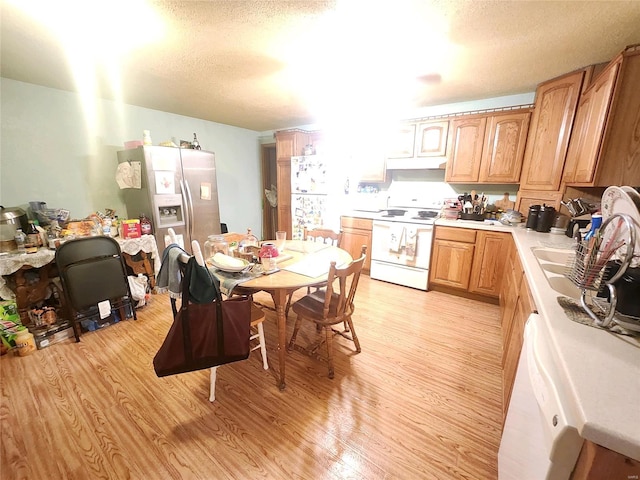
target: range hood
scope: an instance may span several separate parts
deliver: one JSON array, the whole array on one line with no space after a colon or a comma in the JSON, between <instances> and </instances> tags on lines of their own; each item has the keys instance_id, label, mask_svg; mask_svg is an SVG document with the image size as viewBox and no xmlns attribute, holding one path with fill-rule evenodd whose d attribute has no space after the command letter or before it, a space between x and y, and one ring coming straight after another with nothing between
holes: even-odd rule
<instances>
[{"instance_id":1,"label":"range hood","mask_svg":"<svg viewBox=\"0 0 640 480\"><path fill-rule=\"evenodd\" d=\"M396 169L438 169L443 170L446 168L447 156L433 156L431 157L422 157L400 158L387 158L386 163L386 168L391 170Z\"/></svg>"}]
</instances>

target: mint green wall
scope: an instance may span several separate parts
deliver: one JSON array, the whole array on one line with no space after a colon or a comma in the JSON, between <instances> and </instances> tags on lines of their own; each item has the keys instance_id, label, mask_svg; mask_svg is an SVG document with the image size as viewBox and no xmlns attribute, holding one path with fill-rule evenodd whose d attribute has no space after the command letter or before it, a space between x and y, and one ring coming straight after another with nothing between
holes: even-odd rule
<instances>
[{"instance_id":1,"label":"mint green wall","mask_svg":"<svg viewBox=\"0 0 640 480\"><path fill-rule=\"evenodd\" d=\"M203 149L216 152L216 160L221 221L227 223L230 231L244 232L248 226L260 237L262 230L262 188L260 163L259 132L229 126L189 117L93 98L85 105L78 94L0 78L0 204L6 207L15 206L27 207L29 201L45 201L50 208L68 208L73 218L82 218L95 211L114 207L120 217L126 216L123 200L114 178L117 163L116 152L123 149L126 140L141 139L143 129L150 130L154 145L173 138L191 140L195 131ZM136 217L140 212L129 212ZM87 114L88 109L95 113Z\"/></svg>"}]
</instances>

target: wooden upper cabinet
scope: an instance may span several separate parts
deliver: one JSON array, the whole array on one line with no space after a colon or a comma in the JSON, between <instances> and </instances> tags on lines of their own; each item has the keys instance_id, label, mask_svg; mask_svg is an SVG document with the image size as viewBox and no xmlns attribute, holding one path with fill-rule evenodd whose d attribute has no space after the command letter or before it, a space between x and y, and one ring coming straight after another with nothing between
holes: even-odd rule
<instances>
[{"instance_id":1,"label":"wooden upper cabinet","mask_svg":"<svg viewBox=\"0 0 640 480\"><path fill-rule=\"evenodd\" d=\"M415 151L415 156L420 157L446 156L447 139L449 126L449 120L443 120L441 121L431 121L419 123L417 127Z\"/></svg>"},{"instance_id":2,"label":"wooden upper cabinet","mask_svg":"<svg viewBox=\"0 0 640 480\"><path fill-rule=\"evenodd\" d=\"M313 148L315 153L318 154L324 153L325 147L323 132L321 131L312 131L308 133L307 143L301 147L305 148L304 147L306 144L311 145Z\"/></svg>"},{"instance_id":3,"label":"wooden upper cabinet","mask_svg":"<svg viewBox=\"0 0 640 480\"><path fill-rule=\"evenodd\" d=\"M483 116L475 116L467 118L456 118L451 121L451 131L449 135L447 150L449 152L445 176L445 181L450 182L461 182L465 183L478 181L479 177L480 168L487 118Z\"/></svg>"},{"instance_id":4,"label":"wooden upper cabinet","mask_svg":"<svg viewBox=\"0 0 640 480\"><path fill-rule=\"evenodd\" d=\"M278 202L277 211L278 215L277 230L286 231L288 238L291 238L292 230L291 191L291 157L302 155L303 149L309 140L309 133L301 130L276 131L276 164L277 174Z\"/></svg>"},{"instance_id":5,"label":"wooden upper cabinet","mask_svg":"<svg viewBox=\"0 0 640 480\"><path fill-rule=\"evenodd\" d=\"M610 105L614 84L620 64L617 62L610 65L607 69L582 96L579 103L571 140L569 146L563 178L566 183L587 183L593 180L598 151L603 137L605 120Z\"/></svg>"},{"instance_id":6,"label":"wooden upper cabinet","mask_svg":"<svg viewBox=\"0 0 640 480\"><path fill-rule=\"evenodd\" d=\"M447 136L449 129L449 120L415 120L410 123L404 123L392 130L391 134L383 136L387 137L385 152L387 169L444 169L447 161L446 153L447 145Z\"/></svg>"},{"instance_id":7,"label":"wooden upper cabinet","mask_svg":"<svg viewBox=\"0 0 640 480\"><path fill-rule=\"evenodd\" d=\"M388 143L385 149L387 158L410 158L414 156L414 150L416 130L416 123L411 123L398 126L389 136Z\"/></svg>"},{"instance_id":8,"label":"wooden upper cabinet","mask_svg":"<svg viewBox=\"0 0 640 480\"><path fill-rule=\"evenodd\" d=\"M445 180L452 183L519 183L528 129L531 113L529 108L510 111L452 119L447 149L448 159Z\"/></svg>"},{"instance_id":9,"label":"wooden upper cabinet","mask_svg":"<svg viewBox=\"0 0 640 480\"><path fill-rule=\"evenodd\" d=\"M484 144L479 178L479 182L502 183L519 183L531 112L526 112L495 114L488 118L486 129L486 138Z\"/></svg>"},{"instance_id":10,"label":"wooden upper cabinet","mask_svg":"<svg viewBox=\"0 0 640 480\"><path fill-rule=\"evenodd\" d=\"M520 182L520 188L526 190L544 190L559 191L567 150L585 71L580 70L546 82L539 85L536 91L536 99L524 155L523 167Z\"/></svg>"},{"instance_id":11,"label":"wooden upper cabinet","mask_svg":"<svg viewBox=\"0 0 640 480\"><path fill-rule=\"evenodd\" d=\"M567 185L605 187L611 185L640 185L640 45L627 49L612 61L595 79L582 96L578 109L578 116L570 142L564 179Z\"/></svg>"},{"instance_id":12,"label":"wooden upper cabinet","mask_svg":"<svg viewBox=\"0 0 640 480\"><path fill-rule=\"evenodd\" d=\"M360 182L379 183L383 183L386 178L386 163L384 154L380 152L376 152L367 157L359 162L361 167L359 180Z\"/></svg>"}]
</instances>

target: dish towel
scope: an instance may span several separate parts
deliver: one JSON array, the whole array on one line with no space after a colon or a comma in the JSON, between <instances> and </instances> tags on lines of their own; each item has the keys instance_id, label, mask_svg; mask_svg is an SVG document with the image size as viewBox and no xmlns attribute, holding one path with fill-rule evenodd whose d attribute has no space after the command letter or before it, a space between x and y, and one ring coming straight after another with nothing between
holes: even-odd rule
<instances>
[{"instance_id":1,"label":"dish towel","mask_svg":"<svg viewBox=\"0 0 640 480\"><path fill-rule=\"evenodd\" d=\"M259 275L253 274L251 271L242 273L240 272L235 273L231 272L224 272L213 267L209 267L209 271L217 278L220 283L220 292L230 298L234 289L239 284L245 282Z\"/></svg>"},{"instance_id":2,"label":"dish towel","mask_svg":"<svg viewBox=\"0 0 640 480\"><path fill-rule=\"evenodd\" d=\"M179 268L178 258L181 254L186 253L178 244L171 244L164 250L163 255L162 264L156 280L156 284L159 294L168 291L171 298L177 299L181 298L181 274Z\"/></svg>"},{"instance_id":3,"label":"dish towel","mask_svg":"<svg viewBox=\"0 0 640 480\"><path fill-rule=\"evenodd\" d=\"M390 231L389 250L395 252L399 252L400 250L402 241L405 231L404 227L401 225L392 225Z\"/></svg>"},{"instance_id":4,"label":"dish towel","mask_svg":"<svg viewBox=\"0 0 640 480\"><path fill-rule=\"evenodd\" d=\"M415 228L407 228L405 232L405 252L407 260L414 260L416 254L417 236L417 232Z\"/></svg>"}]
</instances>

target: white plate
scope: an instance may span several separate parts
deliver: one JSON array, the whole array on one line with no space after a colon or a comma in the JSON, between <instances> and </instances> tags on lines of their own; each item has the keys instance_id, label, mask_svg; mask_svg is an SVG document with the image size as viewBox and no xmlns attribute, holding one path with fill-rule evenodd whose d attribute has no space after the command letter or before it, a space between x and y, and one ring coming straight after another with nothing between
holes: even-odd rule
<instances>
[{"instance_id":1,"label":"white plate","mask_svg":"<svg viewBox=\"0 0 640 480\"><path fill-rule=\"evenodd\" d=\"M625 214L630 217L635 227L636 237L634 252L634 257L631 261L631 266L634 267L640 266L640 196L630 187L609 186L605 191L602 197L601 207L602 211L603 221L615 214ZM613 231L613 226L607 228L607 232ZM606 233L603 242L607 242Z\"/></svg>"},{"instance_id":2,"label":"white plate","mask_svg":"<svg viewBox=\"0 0 640 480\"><path fill-rule=\"evenodd\" d=\"M242 272L250 268L253 264L248 261L244 259L237 259L243 262L243 266L233 267L227 266L219 264L212 259L214 258L211 258L206 261L214 267L219 270L230 273L235 273Z\"/></svg>"}]
</instances>

